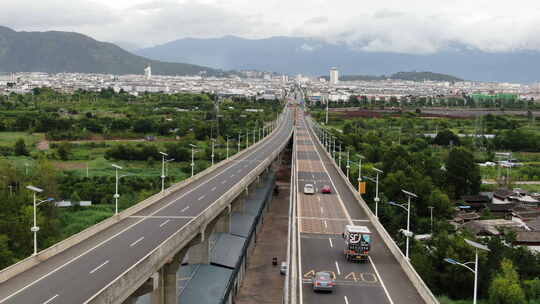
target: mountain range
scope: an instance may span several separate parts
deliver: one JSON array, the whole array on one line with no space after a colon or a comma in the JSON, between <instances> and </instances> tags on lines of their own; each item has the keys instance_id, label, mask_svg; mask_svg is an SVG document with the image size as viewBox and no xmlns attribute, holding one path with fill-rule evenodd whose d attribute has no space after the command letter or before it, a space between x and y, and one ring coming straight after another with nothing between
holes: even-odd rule
<instances>
[{"instance_id":1,"label":"mountain range","mask_svg":"<svg viewBox=\"0 0 540 304\"><path fill-rule=\"evenodd\" d=\"M540 81L540 69L536 68L534 63L540 62L540 52L524 51L493 53L474 49L461 45L454 45L434 54L408 54L388 52L371 52L354 49L344 44L333 44L310 38L286 37L274 37L263 39L246 39L233 36L225 36L221 38L201 39L185 38L149 48L137 50L136 54L158 60L177 62L187 62L229 70L255 69L290 74L327 75L330 67L337 67L342 75L388 75L402 71L430 71L448 74L468 80L530 83Z\"/></svg>"},{"instance_id":2,"label":"mountain range","mask_svg":"<svg viewBox=\"0 0 540 304\"><path fill-rule=\"evenodd\" d=\"M219 70L191 64L179 63L170 63L149 59L130 53L111 43L97 41L87 36L78 33L53 31L45 32L18 32L6 27L0 26L0 72L46 72L50 73L69 72L117 74L142 74L146 65L151 64L153 74L168 75L194 75L204 71L208 74L215 75L222 74Z\"/></svg>"}]
</instances>

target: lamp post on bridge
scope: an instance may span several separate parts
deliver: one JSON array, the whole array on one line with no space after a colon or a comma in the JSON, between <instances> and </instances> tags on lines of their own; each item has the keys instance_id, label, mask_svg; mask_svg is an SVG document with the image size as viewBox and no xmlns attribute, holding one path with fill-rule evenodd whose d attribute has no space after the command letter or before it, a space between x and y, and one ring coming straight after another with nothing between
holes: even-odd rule
<instances>
[{"instance_id":1,"label":"lamp post on bridge","mask_svg":"<svg viewBox=\"0 0 540 304\"><path fill-rule=\"evenodd\" d=\"M191 162L191 174L192 178L194 174L194 165L195 167L194 158L195 148L197 148L197 146L192 144L190 144L192 152L191 155L192 153Z\"/></svg>"},{"instance_id":2,"label":"lamp post on bridge","mask_svg":"<svg viewBox=\"0 0 540 304\"><path fill-rule=\"evenodd\" d=\"M159 152L162 156L162 172L161 176L162 182L161 192L165 191L164 190L165 172L165 157L169 155L168 154L163 152Z\"/></svg>"},{"instance_id":3,"label":"lamp post on bridge","mask_svg":"<svg viewBox=\"0 0 540 304\"><path fill-rule=\"evenodd\" d=\"M116 181L115 186L115 193L113 197L115 198L115 215L119 214L118 213L118 201L119 197L118 190L118 185L119 181L118 170L122 170L123 169L122 167L115 164L111 164L113 165L111 166L115 168Z\"/></svg>"},{"instance_id":4,"label":"lamp post on bridge","mask_svg":"<svg viewBox=\"0 0 540 304\"><path fill-rule=\"evenodd\" d=\"M43 190L39 188L35 187L29 184L26 188L32 191L33 191L33 225L30 230L34 233L33 244L34 250L33 255L37 255L37 232L39 231L39 227L37 225L37 212L36 210L39 205L45 202L53 201L54 199L53 198L49 198L45 200L37 201L37 197L36 199L37 193L43 192Z\"/></svg>"},{"instance_id":5,"label":"lamp post on bridge","mask_svg":"<svg viewBox=\"0 0 540 304\"><path fill-rule=\"evenodd\" d=\"M407 207L405 207L405 204L401 204L394 202L389 202L390 205L393 205L399 207L403 209L407 212L407 229L404 233L406 237L406 258L409 259L409 240L412 235L412 233L410 230L410 205L411 197L417 198L417 195L415 194L402 189L402 192L407 195L408 199L407 203Z\"/></svg>"}]
</instances>

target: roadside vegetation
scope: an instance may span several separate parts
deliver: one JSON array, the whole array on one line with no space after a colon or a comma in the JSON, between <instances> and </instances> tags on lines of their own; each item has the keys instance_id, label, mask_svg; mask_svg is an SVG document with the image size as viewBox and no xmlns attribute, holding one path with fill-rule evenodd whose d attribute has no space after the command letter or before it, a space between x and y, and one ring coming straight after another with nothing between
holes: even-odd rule
<instances>
[{"instance_id":1,"label":"roadside vegetation","mask_svg":"<svg viewBox=\"0 0 540 304\"><path fill-rule=\"evenodd\" d=\"M527 117L519 117L486 115L480 119L421 118L418 113L406 113L369 118L348 117L346 113L330 113L329 122L325 127L336 139L336 152L341 147L341 168L346 173L347 150L350 158L350 181L357 186L359 154L365 157L362 161L362 175L375 177L374 167L384 171L380 177L378 214L381 222L405 253L405 239L400 230L406 228L407 213L387 202L407 203L407 198L400 189L415 193L418 197L411 200L411 231L415 234L432 234L428 240L420 241L411 239L410 255L412 264L433 292L440 297L441 303L472 303L474 275L464 268L445 262L443 258L451 258L464 263L474 260L474 250L463 239L476 239L472 233L466 230L457 231L449 222L454 217L456 204L460 203L462 195L476 194L485 187L481 183L482 178L493 178L495 173L491 167L479 167L478 162L496 161L495 152L504 151L513 152L513 157L520 159L524 165L518 169L512 168L513 179L537 180L537 164L540 154L536 143L524 138L525 134L538 138L540 132L537 123ZM499 237L477 240L488 245L491 251L480 255L479 266L479 303L493 304L528 303L540 303L540 256L523 247L511 246L516 234L508 233ZM367 193L362 196L374 212L375 184L367 180ZM315 106L311 108L311 116L322 125L325 120L324 108ZM458 136L458 134L488 134L496 134L495 139L483 139L472 136ZM433 213L433 222L431 222L431 209Z\"/></svg>"},{"instance_id":2,"label":"roadside vegetation","mask_svg":"<svg viewBox=\"0 0 540 304\"><path fill-rule=\"evenodd\" d=\"M33 185L43 189L38 199L54 198L56 202L64 200L74 202L74 207L57 208L50 201L38 206L38 246L40 251L110 216L114 213L115 171L111 164L122 165L119 186L119 210L124 210L161 190L162 158L160 151L167 154L165 187L191 176L191 145L196 145L194 156L196 174L211 165L212 141L214 145L214 161L219 162L227 157L227 137L229 157L246 147L246 134L249 134L249 145L262 134L261 128L269 125L281 111L282 103L275 101L258 101L242 98L220 99L210 94L147 94L137 97L121 92L117 94L111 89L94 92L78 91L73 94L66 94L47 89L34 89L33 94L0 96L0 203L0 269L29 256L32 252L32 194L24 187ZM82 207L77 204L81 201L92 201L92 206ZM238 140L241 135L240 147Z\"/></svg>"}]
</instances>

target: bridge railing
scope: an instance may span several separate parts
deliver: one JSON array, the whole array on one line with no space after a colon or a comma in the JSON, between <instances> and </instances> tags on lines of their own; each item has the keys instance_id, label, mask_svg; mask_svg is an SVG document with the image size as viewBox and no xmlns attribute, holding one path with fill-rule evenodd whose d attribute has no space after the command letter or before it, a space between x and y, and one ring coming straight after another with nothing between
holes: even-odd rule
<instances>
[{"instance_id":1,"label":"bridge railing","mask_svg":"<svg viewBox=\"0 0 540 304\"><path fill-rule=\"evenodd\" d=\"M51 246L45 249L40 251L36 254L20 261L0 271L0 283L1 283L51 258L80 243L94 235L141 211L142 210L149 207L165 197L184 188L194 182L206 177L213 172L244 156L264 142L279 130L277 126L265 139L261 140L227 159L217 163L213 166L211 166L189 178L173 185L165 190L164 193L159 192L151 196L131 207L98 223ZM284 112L276 119L276 125L279 125L285 112Z\"/></svg>"},{"instance_id":2,"label":"bridge railing","mask_svg":"<svg viewBox=\"0 0 540 304\"><path fill-rule=\"evenodd\" d=\"M345 182L350 191L355 197L360 206L364 211L375 228L392 254L396 259L407 276L425 302L429 304L439 304L438 300L433 294L427 285L416 271L408 259L404 255L401 250L394 241L385 228L375 216L369 207L339 167L331 155L324 147L323 143L320 140L316 134L315 137L318 144L322 148L334 167L339 173L341 177ZM315 123L309 118L308 118L310 130L314 130L310 127Z\"/></svg>"}]
</instances>

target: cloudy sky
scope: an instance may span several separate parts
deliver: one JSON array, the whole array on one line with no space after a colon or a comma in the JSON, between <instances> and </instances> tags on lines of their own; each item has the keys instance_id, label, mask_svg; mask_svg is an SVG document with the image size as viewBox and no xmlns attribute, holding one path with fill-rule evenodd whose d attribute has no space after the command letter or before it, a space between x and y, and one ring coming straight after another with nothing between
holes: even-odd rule
<instances>
[{"instance_id":1,"label":"cloudy sky","mask_svg":"<svg viewBox=\"0 0 540 304\"><path fill-rule=\"evenodd\" d=\"M297 36L318 38L331 42L344 42L357 49L372 51L388 51L408 53L432 53L451 46L460 45L492 52L523 50L540 50L540 4L535 0L515 0L511 1L493 0L386 0L369 1L354 0L18 0L14 1L3 1L0 16L1 24L17 30L37 31L52 30L74 31L89 35L99 40L131 43L141 46L150 46L185 37L219 37L225 35L235 35L248 38L262 38L272 36Z\"/></svg>"}]
</instances>

